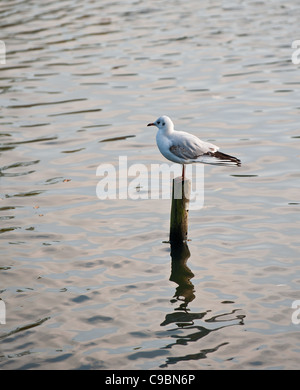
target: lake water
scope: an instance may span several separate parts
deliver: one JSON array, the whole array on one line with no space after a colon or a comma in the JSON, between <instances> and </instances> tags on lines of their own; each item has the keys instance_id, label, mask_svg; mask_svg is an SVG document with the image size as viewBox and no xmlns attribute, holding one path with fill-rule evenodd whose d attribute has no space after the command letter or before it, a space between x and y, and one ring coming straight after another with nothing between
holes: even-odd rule
<instances>
[{"instance_id":1,"label":"lake water","mask_svg":"<svg viewBox=\"0 0 300 390\"><path fill-rule=\"evenodd\" d=\"M0 369L9 369L300 369L300 326L297 308L300 304L299 234L300 190L300 146L299 109L300 66L292 62L292 42L299 39L300 9L295 1L211 1L207 2L175 0L165 1L35 1L5 0L0 3L1 39L5 44L5 62L0 64L1 122L0 135L0 198L1 298L5 305L5 318L0 325ZM168 245L171 199L151 199L145 186L136 186L136 198L99 200L95 190L101 178L96 176L97 166L108 163L118 171L119 157L126 156L128 165L141 164L148 167L166 162L157 149L154 128L145 126L163 114L170 115L178 129L189 131L220 146L223 151L241 158L242 168L204 166L204 207L189 212L189 242L179 250Z\"/></svg>"}]
</instances>

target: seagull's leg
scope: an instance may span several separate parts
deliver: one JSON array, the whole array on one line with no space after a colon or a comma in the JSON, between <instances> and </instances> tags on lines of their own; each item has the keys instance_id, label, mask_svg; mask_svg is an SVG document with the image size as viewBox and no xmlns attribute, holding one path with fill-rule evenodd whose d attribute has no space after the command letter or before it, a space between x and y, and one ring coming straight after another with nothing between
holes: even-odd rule
<instances>
[{"instance_id":1,"label":"seagull's leg","mask_svg":"<svg viewBox=\"0 0 300 390\"><path fill-rule=\"evenodd\" d=\"M185 176L185 166L183 163L182 174L182 178L184 182Z\"/></svg>"}]
</instances>

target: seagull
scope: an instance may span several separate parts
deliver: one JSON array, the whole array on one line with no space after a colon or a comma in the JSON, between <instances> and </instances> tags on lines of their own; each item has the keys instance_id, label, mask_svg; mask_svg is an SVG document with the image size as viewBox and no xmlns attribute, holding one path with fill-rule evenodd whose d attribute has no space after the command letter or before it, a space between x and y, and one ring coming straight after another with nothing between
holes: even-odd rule
<instances>
[{"instance_id":1,"label":"seagull","mask_svg":"<svg viewBox=\"0 0 300 390\"><path fill-rule=\"evenodd\" d=\"M156 137L157 146L164 157L169 160L176 163L182 164L182 178L184 181L185 175L185 164L200 163L218 165L233 165L240 166L241 162L238 158L225 154L219 151L219 147L211 143L200 140L199 138L189 133L175 130L173 122L168 116L165 115L160 117L154 122L147 125L148 126L156 126L158 130Z\"/></svg>"}]
</instances>

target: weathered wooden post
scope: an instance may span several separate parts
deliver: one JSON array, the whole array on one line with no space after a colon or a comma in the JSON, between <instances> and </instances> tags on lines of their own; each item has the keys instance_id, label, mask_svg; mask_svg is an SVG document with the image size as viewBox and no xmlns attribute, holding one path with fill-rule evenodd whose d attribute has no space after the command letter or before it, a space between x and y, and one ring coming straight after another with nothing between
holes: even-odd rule
<instances>
[{"instance_id":1,"label":"weathered wooden post","mask_svg":"<svg viewBox=\"0 0 300 390\"><path fill-rule=\"evenodd\" d=\"M188 179L182 179L182 177L173 178L172 199L171 213L170 224L170 231L169 240L171 244L180 244L187 240L188 230L188 219L189 203L191 188L191 181Z\"/></svg>"}]
</instances>

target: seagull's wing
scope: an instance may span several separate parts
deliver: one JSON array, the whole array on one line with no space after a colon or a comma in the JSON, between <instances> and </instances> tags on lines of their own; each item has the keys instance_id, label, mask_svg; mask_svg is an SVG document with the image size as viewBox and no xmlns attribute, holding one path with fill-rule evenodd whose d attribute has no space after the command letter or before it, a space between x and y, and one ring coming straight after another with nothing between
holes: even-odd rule
<instances>
[{"instance_id":1,"label":"seagull's wing","mask_svg":"<svg viewBox=\"0 0 300 390\"><path fill-rule=\"evenodd\" d=\"M176 132L176 133L172 140L172 144L169 149L171 153L178 157L187 161L188 162L200 162L208 164L219 165L236 165L240 166L241 164L240 160L235 157L225 154L219 151L219 147L213 144L201 140L195 136L191 134L183 132Z\"/></svg>"},{"instance_id":2,"label":"seagull's wing","mask_svg":"<svg viewBox=\"0 0 300 390\"><path fill-rule=\"evenodd\" d=\"M204 155L217 152L219 148L215 145L201 140L195 136L191 134L183 132L176 132L176 133L172 140L172 144L169 151L178 157L188 160L195 160Z\"/></svg>"},{"instance_id":3,"label":"seagull's wing","mask_svg":"<svg viewBox=\"0 0 300 390\"><path fill-rule=\"evenodd\" d=\"M182 159L188 160L192 160L196 159L201 156L203 156L203 153L195 150L189 149L181 145L172 145L170 148L170 152Z\"/></svg>"}]
</instances>

